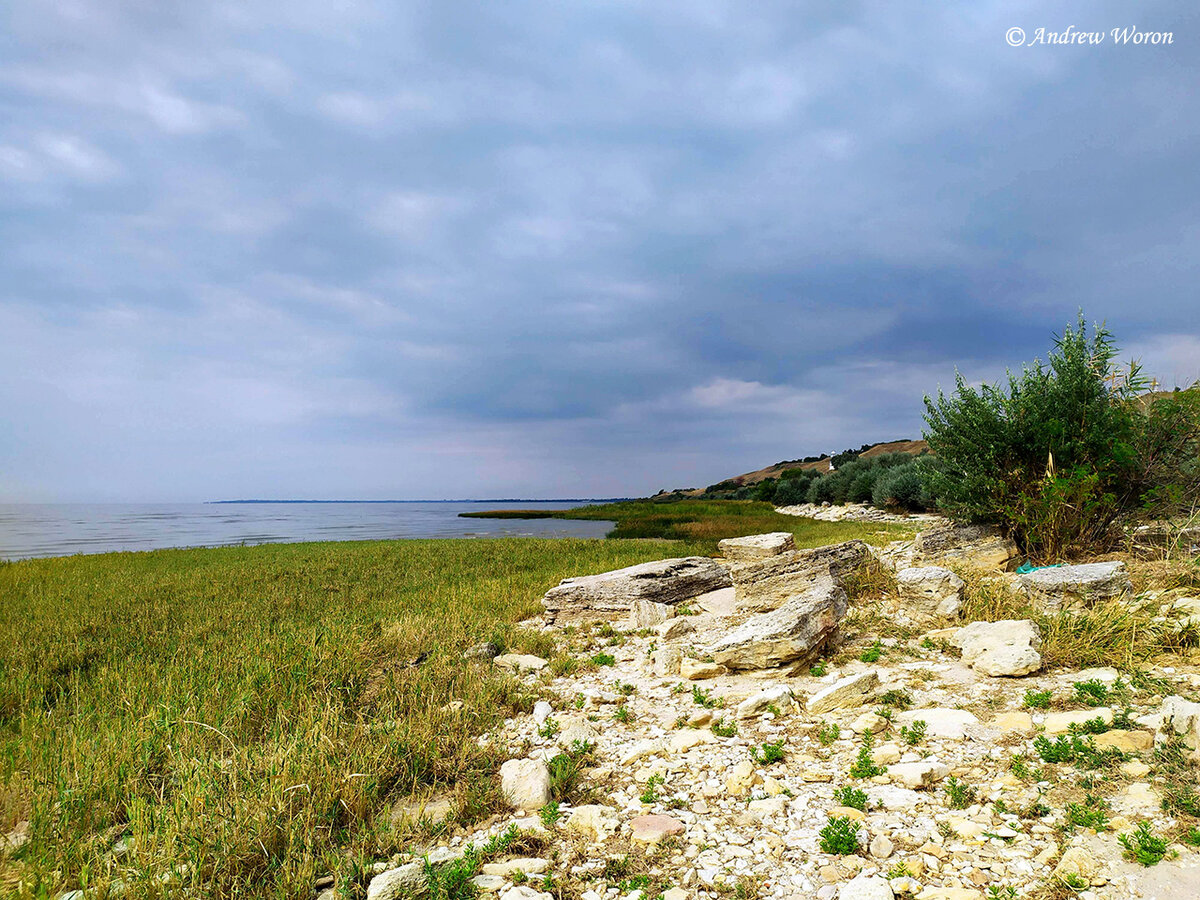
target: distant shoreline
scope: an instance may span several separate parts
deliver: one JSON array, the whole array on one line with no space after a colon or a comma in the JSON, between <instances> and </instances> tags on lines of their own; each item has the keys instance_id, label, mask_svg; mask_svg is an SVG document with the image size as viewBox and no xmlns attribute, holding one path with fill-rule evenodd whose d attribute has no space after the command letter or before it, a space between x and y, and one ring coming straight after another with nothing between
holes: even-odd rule
<instances>
[{"instance_id":1,"label":"distant shoreline","mask_svg":"<svg viewBox=\"0 0 1200 900\"><path fill-rule=\"evenodd\" d=\"M320 500L298 499L284 500L262 499L249 499L202 501L206 504L216 505L221 504L383 504L406 503L607 503L627 501L635 498L553 498L539 499L517 498L480 499L400 500Z\"/></svg>"}]
</instances>

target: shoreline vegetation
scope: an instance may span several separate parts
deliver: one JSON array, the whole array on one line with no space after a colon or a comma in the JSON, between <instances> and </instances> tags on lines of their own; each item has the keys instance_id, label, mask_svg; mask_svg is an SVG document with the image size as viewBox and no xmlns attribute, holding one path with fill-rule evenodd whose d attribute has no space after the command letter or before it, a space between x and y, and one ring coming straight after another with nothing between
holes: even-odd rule
<instances>
[{"instance_id":1,"label":"shoreline vegetation","mask_svg":"<svg viewBox=\"0 0 1200 900\"><path fill-rule=\"evenodd\" d=\"M717 541L724 538L785 531L793 534L797 545L807 547L859 538L870 544L877 545L909 536L913 531L908 525L885 523L826 522L778 513L770 502L747 500L674 500L667 502L644 499L595 505L565 510L503 510L459 513L464 518L534 519L548 518L614 521L616 526L606 535L610 539L653 539L699 542L706 554L715 553Z\"/></svg>"}]
</instances>

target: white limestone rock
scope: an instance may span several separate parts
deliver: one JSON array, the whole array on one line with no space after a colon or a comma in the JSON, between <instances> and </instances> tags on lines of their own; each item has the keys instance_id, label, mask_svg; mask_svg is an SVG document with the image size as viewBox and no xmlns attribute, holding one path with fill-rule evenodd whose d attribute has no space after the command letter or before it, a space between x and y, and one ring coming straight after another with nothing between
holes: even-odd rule
<instances>
[{"instance_id":1,"label":"white limestone rock","mask_svg":"<svg viewBox=\"0 0 1200 900\"><path fill-rule=\"evenodd\" d=\"M716 662L732 670L763 669L791 663L802 663L815 657L833 638L846 611L848 600L845 591L828 576L824 576L803 593L793 597L777 609L754 616L711 646L709 652Z\"/></svg>"},{"instance_id":2,"label":"white limestone rock","mask_svg":"<svg viewBox=\"0 0 1200 900\"><path fill-rule=\"evenodd\" d=\"M950 642L961 649L963 663L970 666L978 673L992 677L1021 676L1037 671L1041 666L1041 657L1038 651L1041 645L1041 636L1037 627L1031 620L1005 620L997 622L976 622L956 631Z\"/></svg>"},{"instance_id":3,"label":"white limestone rock","mask_svg":"<svg viewBox=\"0 0 1200 900\"><path fill-rule=\"evenodd\" d=\"M732 561L758 560L776 556L795 549L794 538L791 532L774 532L770 533L725 539L718 542L718 549L725 558Z\"/></svg>"},{"instance_id":4,"label":"white limestone rock","mask_svg":"<svg viewBox=\"0 0 1200 900\"><path fill-rule=\"evenodd\" d=\"M551 800L551 781L548 768L544 760L514 759L503 763L500 770L502 794L513 807L525 810L538 810Z\"/></svg>"},{"instance_id":5,"label":"white limestone rock","mask_svg":"<svg viewBox=\"0 0 1200 900\"><path fill-rule=\"evenodd\" d=\"M952 618L957 615L961 606L961 593L965 585L964 581L951 570L936 565L901 569L896 576L899 595L904 602L906 611L915 618L922 619Z\"/></svg>"},{"instance_id":6,"label":"white limestone rock","mask_svg":"<svg viewBox=\"0 0 1200 900\"><path fill-rule=\"evenodd\" d=\"M1088 607L1098 602L1132 593L1133 589L1124 562L1115 561L1043 568L1018 576L1018 582L1021 588L1032 600L1048 610L1056 610L1077 607Z\"/></svg>"}]
</instances>

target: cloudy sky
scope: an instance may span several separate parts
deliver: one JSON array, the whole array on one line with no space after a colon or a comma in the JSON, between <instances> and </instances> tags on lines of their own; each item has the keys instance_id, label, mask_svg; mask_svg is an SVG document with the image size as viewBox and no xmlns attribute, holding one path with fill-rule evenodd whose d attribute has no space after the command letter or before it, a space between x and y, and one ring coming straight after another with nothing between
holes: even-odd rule
<instances>
[{"instance_id":1,"label":"cloudy sky","mask_svg":"<svg viewBox=\"0 0 1200 900\"><path fill-rule=\"evenodd\" d=\"M923 393L952 384L956 368L974 382L1039 355L1081 306L1168 385L1200 378L1198 16L1194 3L731 2L295 0L13 0L0 11L0 500L198 500L235 497L386 498L613 496L702 484L786 458L920 434ZM1010 27L1104 31L1127 26L1174 32L1171 46L1008 46Z\"/></svg>"}]
</instances>

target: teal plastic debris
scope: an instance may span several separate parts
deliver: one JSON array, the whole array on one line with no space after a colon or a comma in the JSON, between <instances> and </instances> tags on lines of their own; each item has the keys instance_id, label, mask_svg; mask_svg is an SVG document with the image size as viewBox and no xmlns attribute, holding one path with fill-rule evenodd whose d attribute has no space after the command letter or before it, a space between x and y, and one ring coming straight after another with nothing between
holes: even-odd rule
<instances>
[{"instance_id":1,"label":"teal plastic debris","mask_svg":"<svg viewBox=\"0 0 1200 900\"><path fill-rule=\"evenodd\" d=\"M1063 564L1054 564L1047 566L1034 566L1031 561L1027 560L1016 569L1016 574L1026 574L1040 569L1061 567Z\"/></svg>"}]
</instances>

